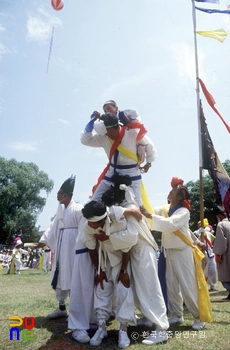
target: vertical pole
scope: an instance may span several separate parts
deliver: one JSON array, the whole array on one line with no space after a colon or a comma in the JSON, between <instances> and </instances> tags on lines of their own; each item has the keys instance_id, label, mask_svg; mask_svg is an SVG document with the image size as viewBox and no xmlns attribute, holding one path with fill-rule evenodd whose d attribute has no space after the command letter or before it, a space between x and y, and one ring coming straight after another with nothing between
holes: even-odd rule
<instances>
[{"instance_id":1,"label":"vertical pole","mask_svg":"<svg viewBox=\"0 0 230 350\"><path fill-rule=\"evenodd\" d=\"M196 85L197 103L197 107L198 127L198 131L199 153L199 169L200 191L200 215L201 227L205 226L204 225L203 223L204 217L204 213L203 186L203 168L202 147L202 139L201 130L200 111L201 113L200 106L200 100L199 79L198 58L197 47L196 26L196 20L195 5L194 0L191 0L192 2L193 25L194 29L194 37L195 57L196 79ZM201 240L203 243L204 239L204 234L202 231L201 236Z\"/></svg>"}]
</instances>

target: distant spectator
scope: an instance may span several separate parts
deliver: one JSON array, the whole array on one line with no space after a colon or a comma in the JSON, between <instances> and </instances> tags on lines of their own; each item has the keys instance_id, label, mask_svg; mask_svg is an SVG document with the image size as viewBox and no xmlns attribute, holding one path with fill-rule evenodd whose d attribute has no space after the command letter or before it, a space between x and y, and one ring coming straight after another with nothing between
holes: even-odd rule
<instances>
[{"instance_id":1,"label":"distant spectator","mask_svg":"<svg viewBox=\"0 0 230 350\"><path fill-rule=\"evenodd\" d=\"M15 272L16 274L20 274L21 260L21 254L23 254L27 255L28 253L27 251L22 249L22 242L20 239L15 242L15 248L13 250L13 255L15 268Z\"/></svg>"},{"instance_id":2,"label":"distant spectator","mask_svg":"<svg viewBox=\"0 0 230 350\"><path fill-rule=\"evenodd\" d=\"M215 212L218 223L216 231L216 237L213 248L216 257L218 276L219 281L222 282L223 287L229 292L228 296L222 300L230 301L230 223L227 217L226 211L220 206L215 207Z\"/></svg>"}]
</instances>

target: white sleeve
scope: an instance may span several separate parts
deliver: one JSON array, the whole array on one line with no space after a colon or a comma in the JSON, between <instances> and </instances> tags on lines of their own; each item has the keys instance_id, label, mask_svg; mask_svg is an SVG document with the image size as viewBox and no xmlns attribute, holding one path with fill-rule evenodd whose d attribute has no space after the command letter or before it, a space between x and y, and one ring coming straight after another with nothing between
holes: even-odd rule
<instances>
[{"instance_id":1,"label":"white sleeve","mask_svg":"<svg viewBox=\"0 0 230 350\"><path fill-rule=\"evenodd\" d=\"M146 162L150 163L154 161L157 157L157 152L155 147L153 143L150 138L146 135L137 143L145 146L146 154Z\"/></svg>"},{"instance_id":2,"label":"white sleeve","mask_svg":"<svg viewBox=\"0 0 230 350\"><path fill-rule=\"evenodd\" d=\"M103 135L94 134L91 132L86 132L82 131L80 136L80 140L83 145L86 145L92 147L102 147L104 146L104 142L107 137L106 137Z\"/></svg>"},{"instance_id":3,"label":"white sleeve","mask_svg":"<svg viewBox=\"0 0 230 350\"><path fill-rule=\"evenodd\" d=\"M82 237L82 241L86 246L88 249L92 250L96 249L97 243L97 241L95 237L94 236L94 230L93 230L88 226L88 222L85 222L84 226L83 227L84 233Z\"/></svg>"},{"instance_id":4,"label":"white sleeve","mask_svg":"<svg viewBox=\"0 0 230 350\"><path fill-rule=\"evenodd\" d=\"M138 231L134 222L136 220L134 217L129 216L126 221L127 224L127 228L119 231L118 230L110 235L109 238L112 245L115 250L120 250L124 252L127 252L137 243L138 239Z\"/></svg>"},{"instance_id":5,"label":"white sleeve","mask_svg":"<svg viewBox=\"0 0 230 350\"><path fill-rule=\"evenodd\" d=\"M133 121L141 122L141 119L139 115L136 110L130 109L126 109L122 112L124 112L125 116L129 118L132 122Z\"/></svg>"},{"instance_id":6,"label":"white sleeve","mask_svg":"<svg viewBox=\"0 0 230 350\"><path fill-rule=\"evenodd\" d=\"M172 232L172 233L180 229L189 222L189 215L190 215L188 210L178 210L178 213L173 214L171 217L166 218L158 215L152 214L152 228L157 231L163 232L167 231L168 232Z\"/></svg>"}]
</instances>

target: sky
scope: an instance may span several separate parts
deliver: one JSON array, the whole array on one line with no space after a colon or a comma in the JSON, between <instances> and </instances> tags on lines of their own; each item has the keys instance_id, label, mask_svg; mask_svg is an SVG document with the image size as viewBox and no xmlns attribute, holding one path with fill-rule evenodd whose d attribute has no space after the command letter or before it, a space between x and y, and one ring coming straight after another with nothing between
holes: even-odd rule
<instances>
[{"instance_id":1,"label":"sky","mask_svg":"<svg viewBox=\"0 0 230 350\"><path fill-rule=\"evenodd\" d=\"M194 32L192 16L192 1L185 0L64 0L64 8L60 11L54 11L49 0L0 0L0 155L7 159L13 158L20 162L33 162L54 181L54 187L36 224L42 230L47 229L57 209L57 192L63 182L72 174L76 175L74 200L84 205L91 193L92 188L101 172L107 164L107 159L103 149L91 148L80 144L80 134L95 109L102 113L103 103L109 99L116 100L120 110L129 108L137 110L158 152L158 157L147 174L142 177L152 206L165 204L170 187L171 177L178 176L186 182L199 180L199 130L198 126ZM216 101L216 108L230 126L230 32L223 44L214 39L196 35L199 75ZM200 95L210 135L221 163L230 158L230 136L223 123L207 103L201 91ZM230 29L230 16L225 14L209 14L196 10L197 30ZM226 10L230 0L220 0L220 5L196 3L197 7L221 9Z\"/></svg>"}]
</instances>

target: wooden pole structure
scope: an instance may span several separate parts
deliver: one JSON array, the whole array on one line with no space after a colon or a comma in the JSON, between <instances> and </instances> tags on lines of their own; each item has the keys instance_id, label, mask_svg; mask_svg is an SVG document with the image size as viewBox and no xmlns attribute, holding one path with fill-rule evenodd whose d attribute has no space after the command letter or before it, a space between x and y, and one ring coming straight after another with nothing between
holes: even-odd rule
<instances>
[{"instance_id":1,"label":"wooden pole structure","mask_svg":"<svg viewBox=\"0 0 230 350\"><path fill-rule=\"evenodd\" d=\"M190 0L192 1L192 8L194 35L195 58L196 78L196 85L197 103L197 107L198 127L198 131L199 153L199 170L200 192L200 215L201 227L205 226L204 225L204 208L203 187L203 165L202 148L202 144L201 123L200 116L201 108L200 95L199 82L199 78L198 57L197 47L196 26L196 20L195 5L194 0ZM201 241L204 242L204 234L202 231L201 236Z\"/></svg>"}]
</instances>

